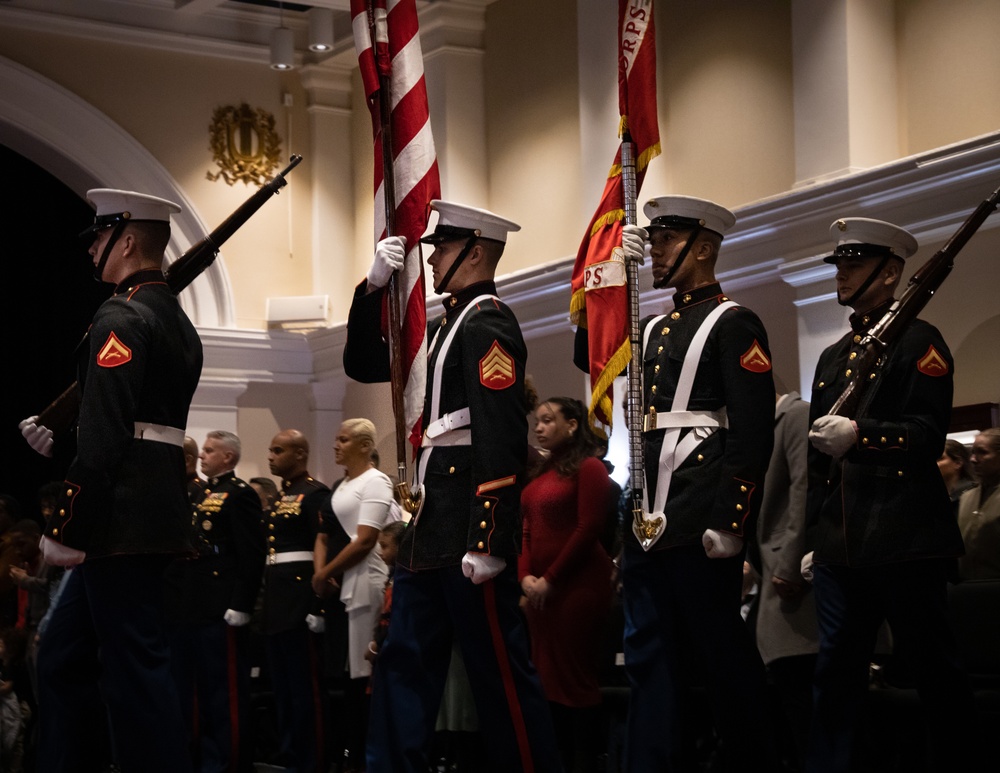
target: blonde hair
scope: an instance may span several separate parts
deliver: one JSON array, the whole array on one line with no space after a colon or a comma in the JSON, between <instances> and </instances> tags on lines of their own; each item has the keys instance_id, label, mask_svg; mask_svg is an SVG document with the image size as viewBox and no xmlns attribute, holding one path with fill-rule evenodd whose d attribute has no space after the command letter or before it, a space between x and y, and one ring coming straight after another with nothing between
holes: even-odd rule
<instances>
[{"instance_id":1,"label":"blonde hair","mask_svg":"<svg viewBox=\"0 0 1000 773\"><path fill-rule=\"evenodd\" d=\"M367 443L374 447L376 443L376 429L374 424L369 419L363 418L354 418L345 420L342 424L342 428L351 433L354 438Z\"/></svg>"}]
</instances>

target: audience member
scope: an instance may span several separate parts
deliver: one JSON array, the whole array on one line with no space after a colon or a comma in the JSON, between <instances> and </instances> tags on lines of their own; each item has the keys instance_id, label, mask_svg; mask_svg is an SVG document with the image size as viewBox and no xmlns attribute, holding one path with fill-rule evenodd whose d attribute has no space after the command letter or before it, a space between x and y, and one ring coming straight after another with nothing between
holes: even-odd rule
<instances>
[{"instance_id":1,"label":"audience member","mask_svg":"<svg viewBox=\"0 0 1000 773\"><path fill-rule=\"evenodd\" d=\"M376 438L374 425L368 419L356 418L343 422L334 441L335 462L345 470L345 477L333 488L331 517L324 517L316 538L314 558L313 590L321 597L327 596L332 588L339 588L339 598L348 616L348 636L347 659L349 678L344 720L353 732L347 732L345 752L350 771L364 769L364 748L368 722L367 689L372 665L365 657L381 607L380 601L389 570L376 549L380 532L390 519L393 487L389 478L375 467L372 456ZM341 536L334 541L344 546L335 551L328 550L330 532Z\"/></svg>"},{"instance_id":2,"label":"audience member","mask_svg":"<svg viewBox=\"0 0 1000 773\"><path fill-rule=\"evenodd\" d=\"M327 703L320 658L321 646L322 608L310 582L313 571L313 551L320 522L320 509L330 495L329 489L308 473L309 443L301 431L290 429L276 433L268 449L270 472L282 479L281 496L265 516L268 552L265 563L262 615L262 630L265 635L270 680L276 705L280 745L280 762L299 771L322 771L326 769L327 746L325 734Z\"/></svg>"},{"instance_id":3,"label":"audience member","mask_svg":"<svg viewBox=\"0 0 1000 773\"><path fill-rule=\"evenodd\" d=\"M245 482L234 474L241 455L241 442L234 433L220 430L207 433L200 456L201 472L207 477L193 511L196 557L177 560L167 569L167 608L172 624L171 640L172 664L189 733L195 771L227 770L236 773L252 770L253 739L250 704L249 624L260 585L265 551L258 497Z\"/></svg>"},{"instance_id":4,"label":"audience member","mask_svg":"<svg viewBox=\"0 0 1000 773\"><path fill-rule=\"evenodd\" d=\"M25 654L27 639L24 629L8 627L0 630L0 771L7 773L22 773L25 754L26 725L33 712L24 696L30 691L25 664Z\"/></svg>"},{"instance_id":5,"label":"audience member","mask_svg":"<svg viewBox=\"0 0 1000 773\"><path fill-rule=\"evenodd\" d=\"M953 503L958 503L963 493L977 485L976 479L972 473L971 456L969 448L955 439L949 438L945 440L945 448L937 463Z\"/></svg>"},{"instance_id":6,"label":"audience member","mask_svg":"<svg viewBox=\"0 0 1000 773\"><path fill-rule=\"evenodd\" d=\"M518 572L525 597L532 657L551 708L557 740L566 773L590 773L597 770L598 758L605 746L601 728L599 670L604 631L611 603L611 560L603 544L611 499L610 479L603 461L596 456L599 444L588 424L587 409L579 400L556 396L541 403L536 410L535 432L539 447L549 452L540 472L522 491L523 540Z\"/></svg>"},{"instance_id":7,"label":"audience member","mask_svg":"<svg viewBox=\"0 0 1000 773\"><path fill-rule=\"evenodd\" d=\"M279 495L278 487L270 477L252 477L248 482L251 487L257 493L260 500L262 508L265 513L269 511Z\"/></svg>"},{"instance_id":8,"label":"audience member","mask_svg":"<svg viewBox=\"0 0 1000 773\"><path fill-rule=\"evenodd\" d=\"M786 771L800 771L804 763L812 701L812 680L818 647L815 605L812 589L803 579L800 572L801 561L806 552L805 522L808 481L808 452L809 404L803 401L796 391L777 397L775 412L775 442L764 487L757 529L757 549L753 552L759 557L760 591L757 607L756 641L767 671L772 719L768 724Z\"/></svg>"},{"instance_id":9,"label":"audience member","mask_svg":"<svg viewBox=\"0 0 1000 773\"><path fill-rule=\"evenodd\" d=\"M692 731L691 687L707 686L724 770L769 771L766 722L759 708L765 701L765 671L751 635L740 614L745 543L754 533L764 476L773 445L774 389L767 334L756 313L729 300L718 283L716 269L724 234L735 224L735 214L712 202L682 195L649 200L643 210L650 219L648 239L655 288L675 288L672 312L643 322L643 450L645 462L644 519L625 534L622 576L625 619L624 662L631 688L625 766L629 773L694 768L697 752ZM629 260L642 261L646 231L626 225L622 245Z\"/></svg>"},{"instance_id":10,"label":"audience member","mask_svg":"<svg viewBox=\"0 0 1000 773\"><path fill-rule=\"evenodd\" d=\"M886 222L864 218L846 218L833 222L830 233L837 246L826 262L836 265L836 290L839 304L853 308L849 331L820 355L812 389L807 511L820 642L815 680L814 709L806 769L811 773L832 773L851 770L861 712L869 681L869 668L879 626L887 618L897 651L911 668L925 712L930 766L937 771L973 770L976 719L967 679L960 666L947 615L946 579L954 558L962 552L962 539L936 462L944 446L953 398L953 362L948 348L937 328L917 318L892 345L861 411L851 418L829 413L852 380L866 332L890 309L908 257L918 249L916 239L903 229Z\"/></svg>"},{"instance_id":11,"label":"audience member","mask_svg":"<svg viewBox=\"0 0 1000 773\"><path fill-rule=\"evenodd\" d=\"M959 575L962 580L1000 579L1000 428L990 428L978 434L974 441L971 453L971 466L979 481L978 485L963 494L960 501L958 520L965 546L965 555L959 559Z\"/></svg>"}]
</instances>

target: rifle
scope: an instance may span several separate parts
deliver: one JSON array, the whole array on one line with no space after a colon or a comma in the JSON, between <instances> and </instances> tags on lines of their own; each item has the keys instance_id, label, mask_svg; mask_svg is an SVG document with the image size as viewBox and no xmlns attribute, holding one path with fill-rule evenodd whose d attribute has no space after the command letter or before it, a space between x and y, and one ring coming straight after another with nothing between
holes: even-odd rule
<instances>
[{"instance_id":1,"label":"rifle","mask_svg":"<svg viewBox=\"0 0 1000 773\"><path fill-rule=\"evenodd\" d=\"M302 157L296 154L291 156L289 165L258 190L220 225L186 252L166 269L164 275L167 285L177 295L213 263L222 245L274 195L286 184L285 176L301 162ZM69 430L79 414L80 400L78 382L74 382L39 415L37 423L57 433Z\"/></svg>"},{"instance_id":2,"label":"rifle","mask_svg":"<svg viewBox=\"0 0 1000 773\"><path fill-rule=\"evenodd\" d=\"M863 410L865 400L877 382L878 368L885 362L887 350L901 335L927 304L952 270L955 257L986 219L997 207L1000 200L1000 187L976 208L949 241L912 276L903 294L869 330L859 343L863 351L854 370L854 375L828 413L855 419Z\"/></svg>"}]
</instances>

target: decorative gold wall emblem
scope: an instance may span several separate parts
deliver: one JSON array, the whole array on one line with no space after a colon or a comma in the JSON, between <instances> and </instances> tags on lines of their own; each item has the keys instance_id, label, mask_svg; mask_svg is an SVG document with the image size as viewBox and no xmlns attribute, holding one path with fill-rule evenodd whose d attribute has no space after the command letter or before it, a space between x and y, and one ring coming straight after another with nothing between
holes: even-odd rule
<instances>
[{"instance_id":1,"label":"decorative gold wall emblem","mask_svg":"<svg viewBox=\"0 0 1000 773\"><path fill-rule=\"evenodd\" d=\"M210 147L213 153L213 159L220 167L218 172L208 172L207 177L211 182L221 178L231 186L238 180L260 186L269 180L279 165L281 140L275 130L275 117L263 108L254 109L242 102L238 107L230 106L219 107L215 110L210 128Z\"/></svg>"}]
</instances>

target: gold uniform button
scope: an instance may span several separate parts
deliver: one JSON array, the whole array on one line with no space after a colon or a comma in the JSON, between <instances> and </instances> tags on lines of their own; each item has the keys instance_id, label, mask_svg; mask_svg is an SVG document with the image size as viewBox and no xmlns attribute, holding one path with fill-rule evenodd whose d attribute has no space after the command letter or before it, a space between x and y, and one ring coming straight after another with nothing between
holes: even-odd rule
<instances>
[{"instance_id":1,"label":"gold uniform button","mask_svg":"<svg viewBox=\"0 0 1000 773\"><path fill-rule=\"evenodd\" d=\"M881 443L884 444L887 442L887 438L883 436L883 437L880 438Z\"/></svg>"},{"instance_id":2,"label":"gold uniform button","mask_svg":"<svg viewBox=\"0 0 1000 773\"><path fill-rule=\"evenodd\" d=\"M744 507L740 504L738 504L736 505L736 509L738 512L742 512L743 508Z\"/></svg>"},{"instance_id":3,"label":"gold uniform button","mask_svg":"<svg viewBox=\"0 0 1000 773\"><path fill-rule=\"evenodd\" d=\"M876 378L876 374L875 373L871 373L869 376L869 380L873 380Z\"/></svg>"},{"instance_id":4,"label":"gold uniform button","mask_svg":"<svg viewBox=\"0 0 1000 773\"><path fill-rule=\"evenodd\" d=\"M741 485L740 487L740 491L744 493L747 491L747 487L745 485Z\"/></svg>"},{"instance_id":5,"label":"gold uniform button","mask_svg":"<svg viewBox=\"0 0 1000 773\"><path fill-rule=\"evenodd\" d=\"M302 578L301 576L296 576L295 578L296 582L301 582Z\"/></svg>"},{"instance_id":6,"label":"gold uniform button","mask_svg":"<svg viewBox=\"0 0 1000 773\"><path fill-rule=\"evenodd\" d=\"M449 306L454 307L457 303L457 298L453 297L452 297L449 302Z\"/></svg>"},{"instance_id":7,"label":"gold uniform button","mask_svg":"<svg viewBox=\"0 0 1000 773\"><path fill-rule=\"evenodd\" d=\"M658 372L660 369L660 365L658 364L654 366L654 372Z\"/></svg>"},{"instance_id":8,"label":"gold uniform button","mask_svg":"<svg viewBox=\"0 0 1000 773\"><path fill-rule=\"evenodd\" d=\"M443 327L447 325L447 318L443 318L441 324L442 328Z\"/></svg>"},{"instance_id":9,"label":"gold uniform button","mask_svg":"<svg viewBox=\"0 0 1000 773\"><path fill-rule=\"evenodd\" d=\"M481 521L480 526L481 529L486 529L487 527L487 522L485 521Z\"/></svg>"},{"instance_id":10,"label":"gold uniform button","mask_svg":"<svg viewBox=\"0 0 1000 773\"><path fill-rule=\"evenodd\" d=\"M66 496L72 496L73 494L73 490L71 489L67 489L66 494Z\"/></svg>"},{"instance_id":11,"label":"gold uniform button","mask_svg":"<svg viewBox=\"0 0 1000 773\"><path fill-rule=\"evenodd\" d=\"M213 576L219 576L219 572L217 570L213 570Z\"/></svg>"},{"instance_id":12,"label":"gold uniform button","mask_svg":"<svg viewBox=\"0 0 1000 773\"><path fill-rule=\"evenodd\" d=\"M904 474L903 470L900 470L897 473L899 478L904 476Z\"/></svg>"},{"instance_id":13,"label":"gold uniform button","mask_svg":"<svg viewBox=\"0 0 1000 773\"><path fill-rule=\"evenodd\" d=\"M849 356L849 360L855 360L857 357L857 352L851 352Z\"/></svg>"},{"instance_id":14,"label":"gold uniform button","mask_svg":"<svg viewBox=\"0 0 1000 773\"><path fill-rule=\"evenodd\" d=\"M53 528L52 530L53 536L58 535L59 531L59 529L57 528Z\"/></svg>"},{"instance_id":15,"label":"gold uniform button","mask_svg":"<svg viewBox=\"0 0 1000 773\"><path fill-rule=\"evenodd\" d=\"M738 529L738 524L737 522L733 522L731 525L731 526L734 530Z\"/></svg>"},{"instance_id":16,"label":"gold uniform button","mask_svg":"<svg viewBox=\"0 0 1000 773\"><path fill-rule=\"evenodd\" d=\"M870 317L866 315L862 318L862 324L864 325L868 325L870 321Z\"/></svg>"},{"instance_id":17,"label":"gold uniform button","mask_svg":"<svg viewBox=\"0 0 1000 773\"><path fill-rule=\"evenodd\" d=\"M481 541L477 543L478 550L479 549L483 549L484 547L484 543Z\"/></svg>"},{"instance_id":18,"label":"gold uniform button","mask_svg":"<svg viewBox=\"0 0 1000 773\"><path fill-rule=\"evenodd\" d=\"M655 394L657 390L657 389L656 385L652 385L651 390L652 393Z\"/></svg>"},{"instance_id":19,"label":"gold uniform button","mask_svg":"<svg viewBox=\"0 0 1000 773\"><path fill-rule=\"evenodd\" d=\"M275 529L275 525L274 523L270 523L268 526L268 527L270 530L274 530Z\"/></svg>"},{"instance_id":20,"label":"gold uniform button","mask_svg":"<svg viewBox=\"0 0 1000 773\"><path fill-rule=\"evenodd\" d=\"M688 304L691 300L691 295L686 293L683 297L683 302Z\"/></svg>"},{"instance_id":21,"label":"gold uniform button","mask_svg":"<svg viewBox=\"0 0 1000 773\"><path fill-rule=\"evenodd\" d=\"M269 542L274 542L276 539L277 538L273 535L272 535L268 537Z\"/></svg>"},{"instance_id":22,"label":"gold uniform button","mask_svg":"<svg viewBox=\"0 0 1000 773\"><path fill-rule=\"evenodd\" d=\"M855 343L860 343L862 339L860 335L855 335L853 339L854 344Z\"/></svg>"},{"instance_id":23,"label":"gold uniform button","mask_svg":"<svg viewBox=\"0 0 1000 773\"><path fill-rule=\"evenodd\" d=\"M903 437L899 437L898 440L899 443L902 444L904 443L904 439Z\"/></svg>"},{"instance_id":24,"label":"gold uniform button","mask_svg":"<svg viewBox=\"0 0 1000 773\"><path fill-rule=\"evenodd\" d=\"M704 460L704 455L699 453L696 460L700 462Z\"/></svg>"},{"instance_id":25,"label":"gold uniform button","mask_svg":"<svg viewBox=\"0 0 1000 773\"><path fill-rule=\"evenodd\" d=\"M680 318L680 313L676 311L671 314L671 319L676 320Z\"/></svg>"},{"instance_id":26,"label":"gold uniform button","mask_svg":"<svg viewBox=\"0 0 1000 773\"><path fill-rule=\"evenodd\" d=\"M820 381L817 386L820 388L824 387L826 382Z\"/></svg>"},{"instance_id":27,"label":"gold uniform button","mask_svg":"<svg viewBox=\"0 0 1000 773\"><path fill-rule=\"evenodd\" d=\"M491 503L488 501L487 501L483 503L484 509L488 509L491 507Z\"/></svg>"},{"instance_id":28,"label":"gold uniform button","mask_svg":"<svg viewBox=\"0 0 1000 773\"><path fill-rule=\"evenodd\" d=\"M452 466L449 469L449 473L452 474L454 474L455 470L455 468L456 467Z\"/></svg>"},{"instance_id":29,"label":"gold uniform button","mask_svg":"<svg viewBox=\"0 0 1000 773\"><path fill-rule=\"evenodd\" d=\"M658 347L657 351L658 355L660 353L662 353L664 347L662 345Z\"/></svg>"},{"instance_id":30,"label":"gold uniform button","mask_svg":"<svg viewBox=\"0 0 1000 773\"><path fill-rule=\"evenodd\" d=\"M669 334L669 327L664 326L661 331L661 335L665 335Z\"/></svg>"},{"instance_id":31,"label":"gold uniform button","mask_svg":"<svg viewBox=\"0 0 1000 773\"><path fill-rule=\"evenodd\" d=\"M846 377L850 377L852 375L852 371L850 368L846 370L845 375Z\"/></svg>"},{"instance_id":32,"label":"gold uniform button","mask_svg":"<svg viewBox=\"0 0 1000 773\"><path fill-rule=\"evenodd\" d=\"M61 516L65 516L66 512L65 509L60 509L59 511L59 515Z\"/></svg>"},{"instance_id":33,"label":"gold uniform button","mask_svg":"<svg viewBox=\"0 0 1000 773\"><path fill-rule=\"evenodd\" d=\"M274 548L270 548L269 550L269 554L271 555L275 555L276 554L276 550Z\"/></svg>"}]
</instances>

